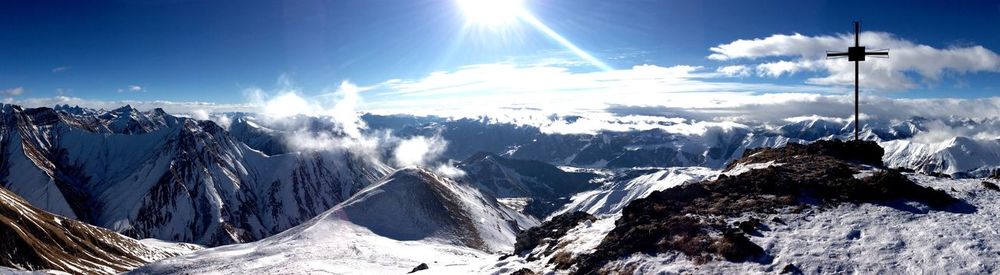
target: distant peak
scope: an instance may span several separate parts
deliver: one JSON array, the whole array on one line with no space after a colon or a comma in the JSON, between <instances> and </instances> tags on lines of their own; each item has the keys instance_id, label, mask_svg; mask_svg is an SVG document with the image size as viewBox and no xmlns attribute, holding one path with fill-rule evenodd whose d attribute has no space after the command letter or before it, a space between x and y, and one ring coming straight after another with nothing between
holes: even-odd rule
<instances>
[{"instance_id":1,"label":"distant peak","mask_svg":"<svg viewBox=\"0 0 1000 275\"><path fill-rule=\"evenodd\" d=\"M481 151L474 154L462 162L465 163L470 163L482 161L488 158L496 158L499 156L493 153L484 151Z\"/></svg>"},{"instance_id":2,"label":"distant peak","mask_svg":"<svg viewBox=\"0 0 1000 275\"><path fill-rule=\"evenodd\" d=\"M136 109L132 106L129 104L126 105L113 110L111 111L121 113L136 111Z\"/></svg>"}]
</instances>

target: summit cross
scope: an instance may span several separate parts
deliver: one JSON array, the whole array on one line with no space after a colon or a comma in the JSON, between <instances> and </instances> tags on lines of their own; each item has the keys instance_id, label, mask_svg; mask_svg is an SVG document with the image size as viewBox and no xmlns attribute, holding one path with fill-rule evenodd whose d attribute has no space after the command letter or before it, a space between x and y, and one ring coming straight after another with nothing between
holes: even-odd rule
<instances>
[{"instance_id":1,"label":"summit cross","mask_svg":"<svg viewBox=\"0 0 1000 275\"><path fill-rule=\"evenodd\" d=\"M849 47L847 52L827 52L827 58L838 58L846 56L849 61L854 61L855 73L855 87L854 91L855 103L855 119L854 123L855 133L855 141L859 140L859 76L859 62L865 61L866 56L883 56L888 57L888 49L872 51L866 51L866 47L860 45L859 41L860 25L860 21L855 21L854 24L855 43L853 47Z\"/></svg>"}]
</instances>

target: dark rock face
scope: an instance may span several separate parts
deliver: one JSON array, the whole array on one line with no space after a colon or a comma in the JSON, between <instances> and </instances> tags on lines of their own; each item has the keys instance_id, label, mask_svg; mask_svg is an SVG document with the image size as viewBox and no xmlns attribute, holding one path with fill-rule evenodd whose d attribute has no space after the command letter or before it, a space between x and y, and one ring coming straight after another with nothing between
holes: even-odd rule
<instances>
[{"instance_id":1,"label":"dark rock face","mask_svg":"<svg viewBox=\"0 0 1000 275\"><path fill-rule=\"evenodd\" d=\"M984 188L995 191L1000 191L1000 187L999 187L995 184L988 181L982 181L981 184Z\"/></svg>"},{"instance_id":2,"label":"dark rock face","mask_svg":"<svg viewBox=\"0 0 1000 275\"><path fill-rule=\"evenodd\" d=\"M762 248L750 241L746 234L755 232L761 221L755 218L734 224L725 222L726 217L755 216L769 216L783 209L808 207L808 204L832 205L844 202L870 203L888 205L901 201L913 201L922 203L934 209L946 210L958 201L945 192L917 185L897 171L884 169L865 179L854 179L858 163L880 166L882 149L873 143L847 143L836 141L825 141L806 145L792 145L782 148L757 150L746 155L738 163L780 162L784 165L754 170L732 177L720 176L717 180L681 186L653 193L646 198L633 201L623 211L622 218L616 222L616 226L591 254L580 255L572 261L577 263L576 274L599 273L606 262L636 253L653 254L670 251L682 252L697 263L720 259L736 262L752 261L767 263L772 261Z\"/></svg>"},{"instance_id":3,"label":"dark rock face","mask_svg":"<svg viewBox=\"0 0 1000 275\"><path fill-rule=\"evenodd\" d=\"M518 234L515 246L515 254L521 254L531 251L540 245L549 244L549 248L546 254L551 253L554 243L568 231L579 224L584 221L592 221L597 218L585 212L574 212L559 215L543 223L539 226L528 229Z\"/></svg>"},{"instance_id":4,"label":"dark rock face","mask_svg":"<svg viewBox=\"0 0 1000 275\"><path fill-rule=\"evenodd\" d=\"M414 268L409 272L407 273L414 273L422 270L426 270L430 268L429 267L426 263L422 263L420 264Z\"/></svg>"},{"instance_id":5,"label":"dark rock face","mask_svg":"<svg viewBox=\"0 0 1000 275\"><path fill-rule=\"evenodd\" d=\"M804 274L803 271L793 264L788 264L783 267L783 268L780 273L781 274L788 274L797 275Z\"/></svg>"},{"instance_id":6,"label":"dark rock face","mask_svg":"<svg viewBox=\"0 0 1000 275\"><path fill-rule=\"evenodd\" d=\"M536 273L526 268L522 268L510 274L513 275L535 275Z\"/></svg>"}]
</instances>

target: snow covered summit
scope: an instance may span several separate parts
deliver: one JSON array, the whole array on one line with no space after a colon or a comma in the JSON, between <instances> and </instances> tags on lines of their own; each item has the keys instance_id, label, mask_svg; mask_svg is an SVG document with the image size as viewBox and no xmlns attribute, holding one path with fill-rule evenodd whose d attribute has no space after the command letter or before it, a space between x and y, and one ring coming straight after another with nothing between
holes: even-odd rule
<instances>
[{"instance_id":1,"label":"snow covered summit","mask_svg":"<svg viewBox=\"0 0 1000 275\"><path fill-rule=\"evenodd\" d=\"M436 239L455 244L491 251L510 251L515 237L518 231L537 224L536 220L516 212L497 203L495 198L485 195L473 187L457 183L450 179L437 176L426 170L418 168L404 168L393 173L380 182L365 189L343 203L331 209L329 213L337 218L365 227L376 234L398 240Z\"/></svg>"},{"instance_id":2,"label":"snow covered summit","mask_svg":"<svg viewBox=\"0 0 1000 275\"><path fill-rule=\"evenodd\" d=\"M296 273L327 272L341 274L395 274L409 271L421 263L429 264L432 272L450 274L468 273L495 260L499 253L512 252L516 232L537 225L539 221L498 204L494 198L483 194L476 189L418 168L405 168L396 171L350 198L313 219L279 234L255 242L217 247L151 264L133 272L140 274L204 273Z\"/></svg>"}]
</instances>

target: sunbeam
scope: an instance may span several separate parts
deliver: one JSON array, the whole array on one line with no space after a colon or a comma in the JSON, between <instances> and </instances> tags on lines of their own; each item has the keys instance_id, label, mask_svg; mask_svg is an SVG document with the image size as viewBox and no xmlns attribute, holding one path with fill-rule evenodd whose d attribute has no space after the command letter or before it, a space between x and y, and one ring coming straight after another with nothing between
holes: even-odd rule
<instances>
[{"instance_id":1,"label":"sunbeam","mask_svg":"<svg viewBox=\"0 0 1000 275\"><path fill-rule=\"evenodd\" d=\"M556 32L532 15L529 13L525 12L519 17L533 27L545 34L563 46L571 51L579 57L589 62L593 65L605 71L610 71L614 69L611 67L575 45L570 41Z\"/></svg>"},{"instance_id":2,"label":"sunbeam","mask_svg":"<svg viewBox=\"0 0 1000 275\"><path fill-rule=\"evenodd\" d=\"M522 0L456 0L457 4L462 11L466 18L467 25L480 26L494 33L502 33L505 28L511 26L519 21L523 21L533 28L549 37L580 58L590 63L594 66L605 71L611 71L613 68L574 44L566 38L550 28L524 8Z\"/></svg>"}]
</instances>

